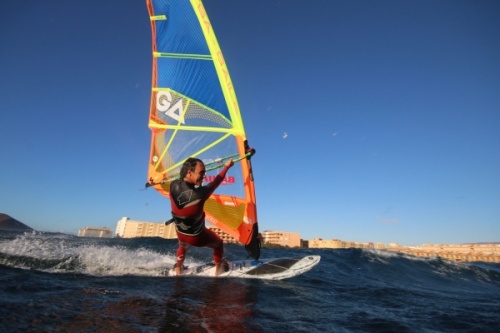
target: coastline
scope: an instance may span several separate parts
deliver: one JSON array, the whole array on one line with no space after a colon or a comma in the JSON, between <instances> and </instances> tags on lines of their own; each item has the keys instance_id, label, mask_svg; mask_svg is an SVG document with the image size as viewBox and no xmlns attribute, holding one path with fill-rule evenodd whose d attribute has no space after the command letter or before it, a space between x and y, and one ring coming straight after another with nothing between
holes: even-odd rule
<instances>
[{"instance_id":1,"label":"coastline","mask_svg":"<svg viewBox=\"0 0 500 333\"><path fill-rule=\"evenodd\" d=\"M500 263L500 244L424 244L426 245L408 247L402 246L395 248L388 248L388 250L412 255L420 257L433 257L435 256L450 260L461 262L479 262Z\"/></svg>"},{"instance_id":2,"label":"coastline","mask_svg":"<svg viewBox=\"0 0 500 333\"><path fill-rule=\"evenodd\" d=\"M425 244L417 246L405 246L394 243L389 244L377 243L362 243L338 240L325 240L319 238L309 241L308 248L368 248L380 250L384 250L421 257L440 257L444 259L460 262L477 262L500 263L500 243L481 243L459 244Z\"/></svg>"}]
</instances>

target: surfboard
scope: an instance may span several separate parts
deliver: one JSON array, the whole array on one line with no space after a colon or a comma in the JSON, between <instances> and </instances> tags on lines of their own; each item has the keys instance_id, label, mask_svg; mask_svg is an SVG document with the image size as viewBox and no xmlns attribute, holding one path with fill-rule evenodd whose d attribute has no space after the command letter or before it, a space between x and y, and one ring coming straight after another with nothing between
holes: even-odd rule
<instances>
[{"instance_id":1,"label":"surfboard","mask_svg":"<svg viewBox=\"0 0 500 333\"><path fill-rule=\"evenodd\" d=\"M207 263L185 267L182 274L179 276L176 275L173 267L163 273L168 276L184 277L206 277L229 278L245 278L271 280L280 280L294 277L310 270L320 262L321 257L317 255L310 255L305 257L293 258L279 258L252 260L242 260L228 261L224 272L217 276L215 274L215 263Z\"/></svg>"}]
</instances>

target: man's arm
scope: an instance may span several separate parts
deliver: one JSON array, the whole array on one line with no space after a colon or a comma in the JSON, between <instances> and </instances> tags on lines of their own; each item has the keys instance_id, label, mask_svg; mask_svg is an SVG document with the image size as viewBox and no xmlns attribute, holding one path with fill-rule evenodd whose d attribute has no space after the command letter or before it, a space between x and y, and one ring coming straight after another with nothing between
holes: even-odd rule
<instances>
[{"instance_id":1,"label":"man's arm","mask_svg":"<svg viewBox=\"0 0 500 333\"><path fill-rule=\"evenodd\" d=\"M233 160L229 159L225 164L223 169L221 171L215 178L214 180L207 185L208 193L207 192L207 197L211 195L220 184L221 184L225 177L227 172L234 164Z\"/></svg>"}]
</instances>

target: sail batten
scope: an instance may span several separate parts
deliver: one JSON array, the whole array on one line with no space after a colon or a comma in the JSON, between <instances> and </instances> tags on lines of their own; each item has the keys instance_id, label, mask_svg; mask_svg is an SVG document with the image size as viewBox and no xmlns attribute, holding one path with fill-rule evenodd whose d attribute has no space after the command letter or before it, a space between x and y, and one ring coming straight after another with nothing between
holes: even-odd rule
<instances>
[{"instance_id":1,"label":"sail batten","mask_svg":"<svg viewBox=\"0 0 500 333\"><path fill-rule=\"evenodd\" d=\"M150 19L153 38L152 48L153 70L149 121L148 125L152 134L147 182L165 197L169 197L169 182L178 177L182 165L187 158L196 157L204 161L207 169L206 180L210 181L227 159L231 158L238 162L229 171L224 182L205 204L206 220L218 227L241 243L253 249L249 254L256 259L259 255L257 218L254 183L250 159L254 152L249 148L235 91L225 60L201 0L146 0Z\"/></svg>"},{"instance_id":2,"label":"sail batten","mask_svg":"<svg viewBox=\"0 0 500 333\"><path fill-rule=\"evenodd\" d=\"M154 57L161 58L171 58L182 59L203 60L212 60L212 58L210 55L200 54L182 54L178 53L158 52L154 52Z\"/></svg>"}]
</instances>

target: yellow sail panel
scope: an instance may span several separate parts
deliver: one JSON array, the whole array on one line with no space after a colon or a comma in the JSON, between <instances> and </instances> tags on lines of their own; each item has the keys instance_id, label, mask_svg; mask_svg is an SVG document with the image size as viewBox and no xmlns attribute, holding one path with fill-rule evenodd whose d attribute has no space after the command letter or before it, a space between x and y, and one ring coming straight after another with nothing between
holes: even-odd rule
<instances>
[{"instance_id":1,"label":"yellow sail panel","mask_svg":"<svg viewBox=\"0 0 500 333\"><path fill-rule=\"evenodd\" d=\"M250 159L251 154L248 145L234 87L225 61L201 0L146 0L150 18L153 40L153 59L152 90L150 107L149 124L152 134L148 173L148 184L165 196L169 196L169 182L177 178L183 162L190 157L196 157L204 161L207 169L206 181L210 181L217 173L228 158L239 161L229 171L225 180L205 205L207 220L246 245L254 246L257 239L257 219L254 184Z\"/></svg>"}]
</instances>

